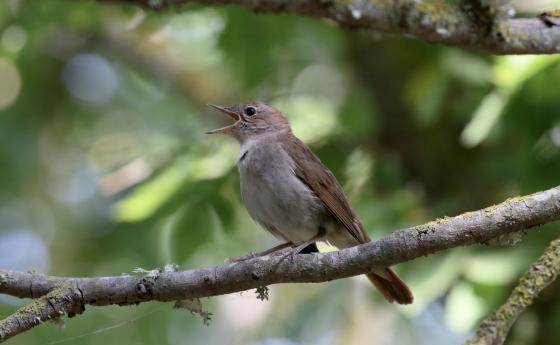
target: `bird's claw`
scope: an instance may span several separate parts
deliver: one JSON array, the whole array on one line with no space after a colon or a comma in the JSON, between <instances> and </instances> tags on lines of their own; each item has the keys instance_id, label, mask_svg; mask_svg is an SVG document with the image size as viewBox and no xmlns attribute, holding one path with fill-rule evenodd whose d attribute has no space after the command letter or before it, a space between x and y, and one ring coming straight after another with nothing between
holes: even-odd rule
<instances>
[{"instance_id":1,"label":"bird's claw","mask_svg":"<svg viewBox=\"0 0 560 345\"><path fill-rule=\"evenodd\" d=\"M241 262L244 261L252 259L257 257L254 252L250 252L248 255L236 257L226 259L226 262L231 263Z\"/></svg>"}]
</instances>

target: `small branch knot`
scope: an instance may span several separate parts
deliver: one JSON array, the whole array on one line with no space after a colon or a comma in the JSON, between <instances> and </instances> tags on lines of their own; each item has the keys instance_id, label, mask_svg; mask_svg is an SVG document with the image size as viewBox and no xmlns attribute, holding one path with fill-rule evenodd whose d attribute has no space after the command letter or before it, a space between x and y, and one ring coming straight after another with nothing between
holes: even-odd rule
<instances>
[{"instance_id":1,"label":"small branch knot","mask_svg":"<svg viewBox=\"0 0 560 345\"><path fill-rule=\"evenodd\" d=\"M147 276L142 278L140 282L136 285L136 288L135 288L138 299L143 300L150 300L152 297L153 287L157 278L158 277L151 276Z\"/></svg>"}]
</instances>

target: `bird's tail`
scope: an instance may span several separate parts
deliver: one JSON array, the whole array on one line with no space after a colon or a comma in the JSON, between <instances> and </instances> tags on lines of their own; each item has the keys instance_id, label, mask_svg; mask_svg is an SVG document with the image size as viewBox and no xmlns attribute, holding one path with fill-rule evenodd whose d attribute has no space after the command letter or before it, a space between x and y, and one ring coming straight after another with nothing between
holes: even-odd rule
<instances>
[{"instance_id":1,"label":"bird's tail","mask_svg":"<svg viewBox=\"0 0 560 345\"><path fill-rule=\"evenodd\" d=\"M395 302L399 304L411 304L413 301L413 294L406 284L398 277L396 273L389 268L387 268L382 270L367 274L366 275L373 284L390 303Z\"/></svg>"}]
</instances>

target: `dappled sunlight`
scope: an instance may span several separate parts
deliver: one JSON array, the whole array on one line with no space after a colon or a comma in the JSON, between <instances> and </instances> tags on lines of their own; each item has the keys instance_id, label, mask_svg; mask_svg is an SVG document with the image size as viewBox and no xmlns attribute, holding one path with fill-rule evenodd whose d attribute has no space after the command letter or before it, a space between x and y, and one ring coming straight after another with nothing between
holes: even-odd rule
<instances>
[{"instance_id":1,"label":"dappled sunlight","mask_svg":"<svg viewBox=\"0 0 560 345\"><path fill-rule=\"evenodd\" d=\"M75 56L68 60L62 72L62 79L68 91L76 98L94 103L107 103L112 99L118 87L118 80L114 70L105 58L96 54L83 53Z\"/></svg>"},{"instance_id":2,"label":"dappled sunlight","mask_svg":"<svg viewBox=\"0 0 560 345\"><path fill-rule=\"evenodd\" d=\"M337 115L335 105L326 98L319 97L305 94L301 94L292 96L280 98L274 102L274 106L282 110L290 120L293 131L300 139L307 143L311 143L319 141L336 129L337 119Z\"/></svg>"},{"instance_id":3,"label":"dappled sunlight","mask_svg":"<svg viewBox=\"0 0 560 345\"><path fill-rule=\"evenodd\" d=\"M552 64L560 61L560 56L556 55L544 55L540 56L532 55L525 55L521 56L511 56L497 57L494 69L494 81L498 87L516 89L520 87L530 78L535 76L536 74Z\"/></svg>"},{"instance_id":4,"label":"dappled sunlight","mask_svg":"<svg viewBox=\"0 0 560 345\"><path fill-rule=\"evenodd\" d=\"M442 344L461 344L471 336L468 332L455 330L449 327L448 322L446 322L446 310L441 300L434 300L422 310L422 312L415 316L412 320L411 327L416 340L411 343L423 345Z\"/></svg>"},{"instance_id":5,"label":"dappled sunlight","mask_svg":"<svg viewBox=\"0 0 560 345\"><path fill-rule=\"evenodd\" d=\"M332 66L321 64L313 64L306 67L297 75L293 81L291 92L295 95L308 95L327 99L331 103L333 107L338 108L341 106L346 96L346 90L345 85L346 81L341 73Z\"/></svg>"},{"instance_id":6,"label":"dappled sunlight","mask_svg":"<svg viewBox=\"0 0 560 345\"><path fill-rule=\"evenodd\" d=\"M457 281L462 273L464 260L468 254L460 250L446 255L438 255L421 259L422 265L409 274L407 281L415 293L415 303L408 308L404 309L402 312L409 316L417 316L429 309L431 304L446 294L451 286Z\"/></svg>"},{"instance_id":7,"label":"dappled sunlight","mask_svg":"<svg viewBox=\"0 0 560 345\"><path fill-rule=\"evenodd\" d=\"M367 183L372 179L374 168L374 157L368 152L366 152L362 149L358 148L351 153L346 163L345 173L345 177L348 182L346 183L345 188L350 199L357 197L363 191Z\"/></svg>"},{"instance_id":8,"label":"dappled sunlight","mask_svg":"<svg viewBox=\"0 0 560 345\"><path fill-rule=\"evenodd\" d=\"M258 329L262 327L262 323L266 322L266 319L270 317L270 313L274 311L275 297L274 293L276 289L272 289L272 294L268 302L258 300L253 292L250 291L245 293L228 295L220 301L220 313L223 313L223 316L232 329L237 332L247 333L258 332ZM244 317L239 317L241 313Z\"/></svg>"},{"instance_id":9,"label":"dappled sunlight","mask_svg":"<svg viewBox=\"0 0 560 345\"><path fill-rule=\"evenodd\" d=\"M12 270L21 271L26 271L31 270L39 272L48 272L50 268L50 256L45 242L35 232L28 229L14 228L0 234L0 267Z\"/></svg>"},{"instance_id":10,"label":"dappled sunlight","mask_svg":"<svg viewBox=\"0 0 560 345\"><path fill-rule=\"evenodd\" d=\"M450 291L446 307L446 322L451 329L457 332L465 332L475 327L478 321L490 311L490 307L486 304L482 298L476 294L473 287L467 283L459 283Z\"/></svg>"},{"instance_id":11,"label":"dappled sunlight","mask_svg":"<svg viewBox=\"0 0 560 345\"><path fill-rule=\"evenodd\" d=\"M497 125L505 109L513 95L518 92L526 81L547 67L556 62L560 61L559 55L545 55L541 56L529 55L523 56L506 56L496 58L496 62L494 68L494 82L497 87L485 97L473 114L471 120L461 134L461 141L467 147L474 147L481 143Z\"/></svg>"},{"instance_id":12,"label":"dappled sunlight","mask_svg":"<svg viewBox=\"0 0 560 345\"><path fill-rule=\"evenodd\" d=\"M174 194L180 187L186 183L193 183L205 179L211 179L221 177L232 167L235 147L229 145L224 145L209 156L187 156L167 168L165 172L135 190L134 193L115 205L114 214L117 220L122 221L139 221L149 216Z\"/></svg>"},{"instance_id":13,"label":"dappled sunlight","mask_svg":"<svg viewBox=\"0 0 560 345\"><path fill-rule=\"evenodd\" d=\"M498 89L487 95L481 102L477 110L473 113L471 122L467 125L461 134L461 142L467 147L471 148L481 143L485 139L496 125L511 96L511 91L501 90Z\"/></svg>"},{"instance_id":14,"label":"dappled sunlight","mask_svg":"<svg viewBox=\"0 0 560 345\"><path fill-rule=\"evenodd\" d=\"M16 53L23 49L27 41L27 34L24 28L17 25L12 25L5 28L0 38L0 42L3 49L11 53Z\"/></svg>"},{"instance_id":15,"label":"dappled sunlight","mask_svg":"<svg viewBox=\"0 0 560 345\"><path fill-rule=\"evenodd\" d=\"M192 68L210 68L216 66L224 60L223 55L217 46L220 35L225 26L224 19L217 11L209 9L204 10L190 11L172 16L162 29L151 38L154 39L161 35L166 37L168 46L176 56L180 56L181 61Z\"/></svg>"},{"instance_id":16,"label":"dappled sunlight","mask_svg":"<svg viewBox=\"0 0 560 345\"><path fill-rule=\"evenodd\" d=\"M22 83L20 74L16 66L10 61L4 58L0 58L0 79L3 83L0 83L0 110L10 107L17 99L20 93Z\"/></svg>"},{"instance_id":17,"label":"dappled sunlight","mask_svg":"<svg viewBox=\"0 0 560 345\"><path fill-rule=\"evenodd\" d=\"M503 286L508 284L513 281L523 273L525 267L530 260L530 256L519 247L515 250L504 250L491 253L479 253L470 257L465 266L465 277L474 283L498 286Z\"/></svg>"},{"instance_id":18,"label":"dappled sunlight","mask_svg":"<svg viewBox=\"0 0 560 345\"><path fill-rule=\"evenodd\" d=\"M534 147L534 151L542 161L553 161L560 153L560 124L559 124L544 132L537 142Z\"/></svg>"}]
</instances>

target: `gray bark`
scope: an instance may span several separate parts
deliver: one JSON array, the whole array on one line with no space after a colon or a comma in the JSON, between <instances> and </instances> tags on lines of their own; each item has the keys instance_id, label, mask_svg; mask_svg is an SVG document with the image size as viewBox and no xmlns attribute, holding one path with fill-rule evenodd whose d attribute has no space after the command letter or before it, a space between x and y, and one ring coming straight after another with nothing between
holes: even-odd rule
<instances>
[{"instance_id":1,"label":"gray bark","mask_svg":"<svg viewBox=\"0 0 560 345\"><path fill-rule=\"evenodd\" d=\"M285 13L324 18L337 23L343 27L353 29L370 29L385 33L400 34L430 42L456 46L498 54L548 54L560 52L560 27L549 27L537 18L517 19L509 18L506 12L491 1L481 2L470 0L460 1L458 7L440 0L427 1L405 0L386 1L382 0L373 1L357 0L348 1L342 0L98 0L99 2L133 4L154 10L161 10L188 4L217 5L236 5L248 8L256 12L277 13Z\"/></svg>"}]
</instances>

